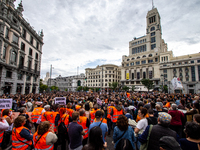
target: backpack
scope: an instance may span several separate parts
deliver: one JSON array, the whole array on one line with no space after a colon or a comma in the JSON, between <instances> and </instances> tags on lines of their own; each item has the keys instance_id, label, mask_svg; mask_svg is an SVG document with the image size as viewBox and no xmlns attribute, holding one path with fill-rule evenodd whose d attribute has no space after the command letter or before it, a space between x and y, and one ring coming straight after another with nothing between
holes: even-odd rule
<instances>
[{"instance_id":1,"label":"backpack","mask_svg":"<svg viewBox=\"0 0 200 150\"><path fill-rule=\"evenodd\" d=\"M120 140L116 146L116 150L133 150L133 148L131 142L127 139L124 138L120 139Z\"/></svg>"}]
</instances>

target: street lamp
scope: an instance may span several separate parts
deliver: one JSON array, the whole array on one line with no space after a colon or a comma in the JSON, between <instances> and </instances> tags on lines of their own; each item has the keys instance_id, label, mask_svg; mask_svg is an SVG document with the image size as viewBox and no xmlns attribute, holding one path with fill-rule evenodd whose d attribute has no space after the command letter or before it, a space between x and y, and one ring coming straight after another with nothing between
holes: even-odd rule
<instances>
[{"instance_id":1,"label":"street lamp","mask_svg":"<svg viewBox=\"0 0 200 150\"><path fill-rule=\"evenodd\" d=\"M51 66L53 65L51 63L50 70L50 91L51 89L51 79L52 73L52 69L55 69Z\"/></svg>"}]
</instances>

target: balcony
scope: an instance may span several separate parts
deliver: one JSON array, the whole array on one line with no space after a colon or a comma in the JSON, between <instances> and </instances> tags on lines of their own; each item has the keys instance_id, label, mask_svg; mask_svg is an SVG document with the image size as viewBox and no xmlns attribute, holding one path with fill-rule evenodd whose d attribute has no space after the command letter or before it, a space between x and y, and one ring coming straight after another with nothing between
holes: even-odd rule
<instances>
[{"instance_id":1,"label":"balcony","mask_svg":"<svg viewBox=\"0 0 200 150\"><path fill-rule=\"evenodd\" d=\"M30 67L26 67L26 66L19 65L18 67L18 71L19 70L31 73L38 75L40 75L40 71L34 70L36 69L31 69Z\"/></svg>"}]
</instances>

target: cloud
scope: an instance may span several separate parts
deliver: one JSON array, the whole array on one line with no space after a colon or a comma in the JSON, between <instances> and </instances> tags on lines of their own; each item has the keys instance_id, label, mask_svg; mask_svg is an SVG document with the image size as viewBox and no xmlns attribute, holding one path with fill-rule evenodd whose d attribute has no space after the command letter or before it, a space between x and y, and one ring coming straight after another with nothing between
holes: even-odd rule
<instances>
[{"instance_id":1,"label":"cloud","mask_svg":"<svg viewBox=\"0 0 200 150\"><path fill-rule=\"evenodd\" d=\"M108 63L119 65L121 65L121 61L122 55L128 55L129 51L129 42L135 37L140 37L146 34L146 13L152 8L151 1L147 0L140 1L138 0L102 0L98 1L94 0L86 0L82 1L76 0L30 0L23 1L24 10L23 15L38 33L42 28L44 32L44 40L42 60L41 71L41 76L44 78L47 71L49 71L51 63L54 67L53 72L53 76L60 75L65 76L77 74L77 66L79 66L79 73L85 73L84 68L93 67ZM154 4L157 8L161 17L162 37L168 45L168 49L173 51L175 56L186 54L199 52L200 42L200 29L199 10L200 4L199 0L188 1L184 0L169 1L167 0L155 0ZM16 8L20 0L16 0L15 4Z\"/></svg>"}]
</instances>

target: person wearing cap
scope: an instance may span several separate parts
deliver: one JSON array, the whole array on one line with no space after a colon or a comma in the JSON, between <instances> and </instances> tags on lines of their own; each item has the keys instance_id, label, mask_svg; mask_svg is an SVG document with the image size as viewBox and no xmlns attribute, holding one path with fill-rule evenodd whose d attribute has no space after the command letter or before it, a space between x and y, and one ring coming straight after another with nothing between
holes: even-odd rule
<instances>
[{"instance_id":1,"label":"person wearing cap","mask_svg":"<svg viewBox=\"0 0 200 150\"><path fill-rule=\"evenodd\" d=\"M90 131L90 129L96 126L100 126L100 127L102 130L102 138L105 144L105 139L107 135L108 129L107 124L102 122L101 118L102 120L102 113L99 109L95 114L96 122L92 123L89 128L89 133Z\"/></svg>"},{"instance_id":2,"label":"person wearing cap","mask_svg":"<svg viewBox=\"0 0 200 150\"><path fill-rule=\"evenodd\" d=\"M147 150L159 150L159 140L164 136L171 136L175 138L177 141L177 136L176 132L170 129L169 126L172 118L170 114L164 112L160 112L158 115L158 123L157 125L153 125L152 129L150 133L148 146ZM147 126L145 130L142 134L138 139L142 144L147 142L147 140L149 132L150 126Z\"/></svg>"},{"instance_id":3,"label":"person wearing cap","mask_svg":"<svg viewBox=\"0 0 200 150\"><path fill-rule=\"evenodd\" d=\"M182 150L179 144L174 137L168 136L164 136L159 140L159 144L160 150Z\"/></svg>"}]
</instances>

